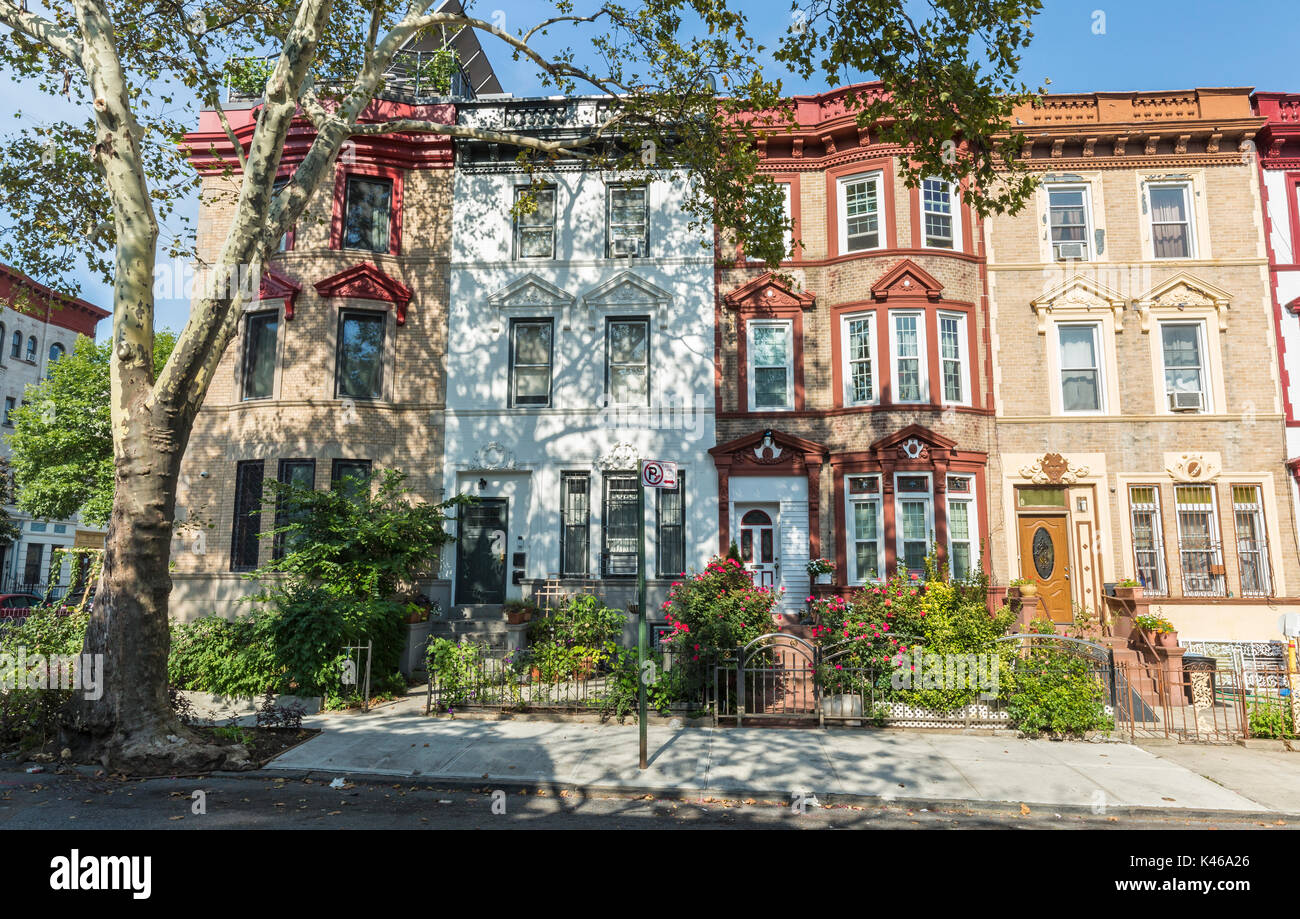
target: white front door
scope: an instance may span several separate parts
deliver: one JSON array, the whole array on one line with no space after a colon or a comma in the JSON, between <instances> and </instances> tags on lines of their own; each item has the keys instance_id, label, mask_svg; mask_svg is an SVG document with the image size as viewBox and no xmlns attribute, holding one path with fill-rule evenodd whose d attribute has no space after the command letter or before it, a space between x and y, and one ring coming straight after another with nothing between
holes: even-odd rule
<instances>
[{"instance_id":1,"label":"white front door","mask_svg":"<svg viewBox=\"0 0 1300 919\"><path fill-rule=\"evenodd\" d=\"M742 509L740 524L740 552L742 564L752 572L755 586L764 587L775 590L780 578L780 565L779 546L776 536L776 522L768 511L758 508Z\"/></svg>"}]
</instances>

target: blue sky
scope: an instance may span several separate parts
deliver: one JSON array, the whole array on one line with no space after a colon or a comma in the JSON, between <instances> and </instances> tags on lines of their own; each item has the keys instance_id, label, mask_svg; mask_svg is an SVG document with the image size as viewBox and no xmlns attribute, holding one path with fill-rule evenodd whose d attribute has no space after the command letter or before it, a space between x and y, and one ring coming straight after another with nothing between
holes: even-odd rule
<instances>
[{"instance_id":1,"label":"blue sky","mask_svg":"<svg viewBox=\"0 0 1300 919\"><path fill-rule=\"evenodd\" d=\"M1052 92L1071 92L1180 89L1198 86L1251 86L1259 89L1300 91L1300 71L1295 60L1300 44L1300 14L1297 0L1256 0L1252 3L1133 0L1112 4L1105 0L1046 0L1045 9L1034 20L1034 42L1022 57L1022 76L1031 86L1049 79ZM764 44L773 45L790 23L790 2L747 2L740 4ZM524 65L515 63L488 39L484 44L506 90L522 96L537 93L537 83ZM61 105L12 85L0 100L0 124L17 125L14 112L43 112L52 117ZM473 9L487 18L500 9L511 31L534 21L547 5L499 0L478 0ZM188 303L171 300L158 302L158 325L180 329L188 313ZM111 303L110 289L96 280L82 275L82 297L106 307ZM784 76L787 92L818 91L827 87ZM109 322L100 325L100 339L108 334Z\"/></svg>"}]
</instances>

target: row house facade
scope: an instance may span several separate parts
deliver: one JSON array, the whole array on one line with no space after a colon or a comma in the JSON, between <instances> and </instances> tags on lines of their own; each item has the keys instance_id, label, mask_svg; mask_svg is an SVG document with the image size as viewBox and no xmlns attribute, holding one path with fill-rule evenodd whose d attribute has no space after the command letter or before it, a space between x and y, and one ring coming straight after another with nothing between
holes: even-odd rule
<instances>
[{"instance_id":1,"label":"row house facade","mask_svg":"<svg viewBox=\"0 0 1300 919\"><path fill-rule=\"evenodd\" d=\"M1286 470L1287 450L1255 141L1263 125L1245 89L1200 89L1166 93L1108 93L1050 96L1015 113L1027 140L1022 160L1040 179L1034 200L1021 213L986 220L988 294L997 444L989 460L990 569L997 583L1018 575L1038 582L1044 610L1057 622L1069 621L1075 608L1099 609L1106 584L1133 578L1186 639L1259 640L1277 637L1279 611L1297 606L1296 529Z\"/></svg>"},{"instance_id":2,"label":"row house facade","mask_svg":"<svg viewBox=\"0 0 1300 919\"><path fill-rule=\"evenodd\" d=\"M712 261L711 230L692 229L683 209L686 175L666 171L639 183L571 161L549 161L536 172L524 172L512 152L492 143L458 141L450 274L448 374L444 467L450 492L474 496L474 504L458 508L457 552L444 555L442 576L452 582L456 607L481 607L528 595L550 580L572 590L596 581L609 602L623 605L636 599L639 462L645 458L676 461L680 473L676 489L648 491L642 512L647 536L646 574L652 610L683 571L701 568L716 549L716 483L708 450L714 445ZM458 120L465 126L559 138L597 125L608 112L600 99L486 99L458 106Z\"/></svg>"},{"instance_id":3,"label":"row house facade","mask_svg":"<svg viewBox=\"0 0 1300 919\"><path fill-rule=\"evenodd\" d=\"M1291 475L1289 490L1293 505L1300 510L1300 365L1300 193L1300 94L1258 92L1252 98L1256 114L1266 119L1256 139L1268 250L1272 308L1279 345L1279 359L1286 430L1287 465Z\"/></svg>"},{"instance_id":4,"label":"row house facade","mask_svg":"<svg viewBox=\"0 0 1300 919\"><path fill-rule=\"evenodd\" d=\"M405 473L408 494L433 503L447 496L442 468L454 155L451 139L437 134L356 137L338 154L333 181L320 189L257 279L236 279L248 286L237 334L228 347L195 422L182 467L172 551L172 615L182 621L213 613L230 616L246 608L237 603L256 589L246 576L283 548L261 536L280 521L269 480L319 488L335 487L392 469ZM203 111L197 129L186 136L192 162L202 175L201 210L196 243L200 263L215 259L228 229L240 178L233 149L215 111ZM392 78L392 90L362 113L363 122L410 118L454 125L457 99L501 89L471 30L462 30L450 43L465 63L454 84L455 97L415 97L399 73ZM287 182L315 137L310 123L300 118L290 130L279 170ZM260 99L233 100L224 107L237 139L246 144L256 123ZM424 589L445 604L448 586L435 577ZM402 52L414 56L423 45Z\"/></svg>"},{"instance_id":5,"label":"row house facade","mask_svg":"<svg viewBox=\"0 0 1300 919\"><path fill-rule=\"evenodd\" d=\"M7 461L12 449L8 439L14 429L12 411L28 401L28 389L46 378L52 365L73 350L79 337L95 340L98 323L109 316L109 312L84 300L55 291L7 265L0 265L0 400L0 458ZM8 503L4 510L20 533L14 542L0 545L0 592L41 592L47 584L56 549L77 546L92 547L103 546L104 528L89 526L77 516L68 520L40 520ZM65 563L56 580L66 583L71 563ZM13 500L12 489L5 483L5 501Z\"/></svg>"},{"instance_id":6,"label":"row house facade","mask_svg":"<svg viewBox=\"0 0 1300 919\"><path fill-rule=\"evenodd\" d=\"M791 228L787 260L772 273L726 244L719 250L716 281L718 445L711 451L718 479L720 548L733 542L759 582L784 592L786 609L801 607L810 593L809 558L826 557L836 563L836 591L880 580L900 566L919 573L932 546L954 574L967 577L980 562L980 543L988 534L986 475L994 435L986 311L982 306L984 259L982 228L962 201L958 188L935 177L909 189L898 173L906 151L880 141L859 124L839 91L794 99L793 129L771 134L760 147L761 171L785 189Z\"/></svg>"}]
</instances>

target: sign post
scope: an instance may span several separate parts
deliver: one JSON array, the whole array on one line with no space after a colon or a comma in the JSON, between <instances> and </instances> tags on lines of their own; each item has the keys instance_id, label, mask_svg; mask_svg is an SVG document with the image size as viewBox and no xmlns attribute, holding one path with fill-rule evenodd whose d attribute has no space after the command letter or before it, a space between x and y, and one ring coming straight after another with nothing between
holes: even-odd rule
<instances>
[{"instance_id":1,"label":"sign post","mask_svg":"<svg viewBox=\"0 0 1300 919\"><path fill-rule=\"evenodd\" d=\"M638 634L638 678L639 768L646 769L648 765L647 719L648 715L647 662L647 594L645 564L645 488L662 488L675 489L677 485L677 469L675 463L658 461L642 461L638 484L638 543L637 558Z\"/></svg>"}]
</instances>

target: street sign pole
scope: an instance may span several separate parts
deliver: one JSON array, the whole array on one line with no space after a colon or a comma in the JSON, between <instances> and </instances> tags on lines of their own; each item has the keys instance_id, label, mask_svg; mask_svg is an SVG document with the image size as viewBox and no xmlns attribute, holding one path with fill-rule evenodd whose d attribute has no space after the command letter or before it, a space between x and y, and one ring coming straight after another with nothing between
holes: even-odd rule
<instances>
[{"instance_id":1,"label":"street sign pole","mask_svg":"<svg viewBox=\"0 0 1300 919\"><path fill-rule=\"evenodd\" d=\"M647 745L647 713L648 707L645 664L647 657L647 592L645 568L645 491L643 476L638 475L638 539L637 562L638 630L638 667L637 676L638 688L639 766L642 770L648 768Z\"/></svg>"}]
</instances>

